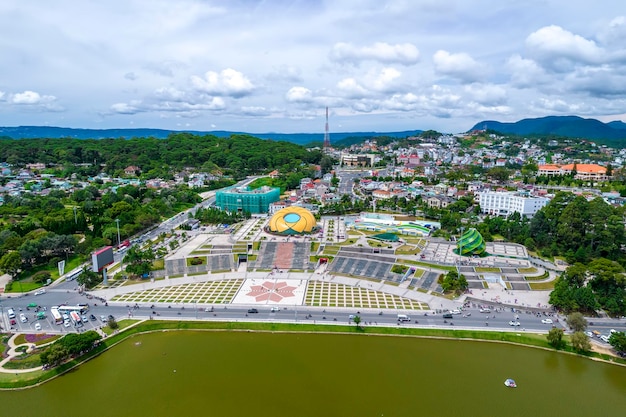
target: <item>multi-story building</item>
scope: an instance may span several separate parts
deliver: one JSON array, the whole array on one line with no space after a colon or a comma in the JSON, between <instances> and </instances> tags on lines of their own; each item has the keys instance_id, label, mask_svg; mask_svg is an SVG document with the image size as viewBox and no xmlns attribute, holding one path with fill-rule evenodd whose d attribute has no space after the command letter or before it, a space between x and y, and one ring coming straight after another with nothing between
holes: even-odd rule
<instances>
[{"instance_id":1,"label":"multi-story building","mask_svg":"<svg viewBox=\"0 0 626 417\"><path fill-rule=\"evenodd\" d=\"M216 192L216 205L223 210L231 211L242 211L255 214L262 213L267 213L270 205L280 199L280 188L264 186L256 189L251 189L248 187L232 187L222 190Z\"/></svg>"},{"instance_id":2,"label":"multi-story building","mask_svg":"<svg viewBox=\"0 0 626 417\"><path fill-rule=\"evenodd\" d=\"M582 180L599 181L604 181L608 180L607 171L605 167L595 164L576 164L558 165L553 164L549 165L540 165L538 168L538 175L554 176L563 175L569 175L575 172L574 178Z\"/></svg>"},{"instance_id":3,"label":"multi-story building","mask_svg":"<svg viewBox=\"0 0 626 417\"><path fill-rule=\"evenodd\" d=\"M531 218L542 208L548 204L549 199L542 197L533 197L525 196L512 192L497 192L487 191L477 193L480 207L483 214L507 216L516 212L523 216Z\"/></svg>"}]
</instances>

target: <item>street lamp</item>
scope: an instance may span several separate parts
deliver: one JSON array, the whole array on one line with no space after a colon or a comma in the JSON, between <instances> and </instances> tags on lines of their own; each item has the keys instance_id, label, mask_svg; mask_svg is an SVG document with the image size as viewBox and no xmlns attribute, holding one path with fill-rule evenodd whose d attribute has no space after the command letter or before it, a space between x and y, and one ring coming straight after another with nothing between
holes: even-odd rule
<instances>
[{"instance_id":1,"label":"street lamp","mask_svg":"<svg viewBox=\"0 0 626 417\"><path fill-rule=\"evenodd\" d=\"M117 224L117 229L118 245L118 249L120 245L121 244L120 235L120 231L119 227L120 219L118 218L114 220Z\"/></svg>"}]
</instances>

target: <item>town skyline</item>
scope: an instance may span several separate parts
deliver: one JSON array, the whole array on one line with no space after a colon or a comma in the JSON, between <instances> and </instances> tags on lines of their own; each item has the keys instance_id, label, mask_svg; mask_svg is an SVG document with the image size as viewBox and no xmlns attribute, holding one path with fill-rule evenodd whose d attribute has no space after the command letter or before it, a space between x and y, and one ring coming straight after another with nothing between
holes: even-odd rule
<instances>
[{"instance_id":1,"label":"town skyline","mask_svg":"<svg viewBox=\"0 0 626 417\"><path fill-rule=\"evenodd\" d=\"M626 120L626 94L623 71L626 60L626 7L619 1L606 1L601 9L559 0L541 2L526 0L513 5L487 0L469 2L443 1L400 2L244 1L229 2L186 0L180 2L114 1L103 7L97 2L57 1L53 7L42 1L27 3L11 0L0 7L0 22L10 42L0 43L0 52L5 60L0 79L0 126L28 125L102 129L139 127L175 130L269 132L323 132L326 106L330 111L330 132L433 130L452 133L465 131L481 120L513 121L552 115L576 115L601 121Z\"/></svg>"}]
</instances>

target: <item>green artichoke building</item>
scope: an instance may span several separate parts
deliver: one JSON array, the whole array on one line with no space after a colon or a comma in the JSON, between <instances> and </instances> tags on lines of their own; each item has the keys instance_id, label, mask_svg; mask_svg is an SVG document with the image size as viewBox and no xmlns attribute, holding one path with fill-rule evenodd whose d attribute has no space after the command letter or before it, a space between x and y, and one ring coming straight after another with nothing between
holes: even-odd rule
<instances>
[{"instance_id":1,"label":"green artichoke building","mask_svg":"<svg viewBox=\"0 0 626 417\"><path fill-rule=\"evenodd\" d=\"M476 229L472 228L465 232L457 242L457 253L464 256L469 256L476 255L480 256L484 254L486 249L486 245L480 233Z\"/></svg>"}]
</instances>

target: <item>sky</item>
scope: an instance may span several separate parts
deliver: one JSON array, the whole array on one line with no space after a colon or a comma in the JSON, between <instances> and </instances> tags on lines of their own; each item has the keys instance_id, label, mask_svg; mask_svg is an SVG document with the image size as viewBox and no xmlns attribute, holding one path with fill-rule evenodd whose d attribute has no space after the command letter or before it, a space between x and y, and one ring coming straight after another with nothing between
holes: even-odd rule
<instances>
[{"instance_id":1,"label":"sky","mask_svg":"<svg viewBox=\"0 0 626 417\"><path fill-rule=\"evenodd\" d=\"M433 130L448 133L464 132L482 120L514 121L552 115L574 115L606 121L626 120L626 3L622 0L451 0L106 0L1 0L0 5L0 126L38 125L83 128L157 128L177 130L225 130L258 133L324 133L326 106L329 110L329 131L333 132Z\"/></svg>"}]
</instances>

